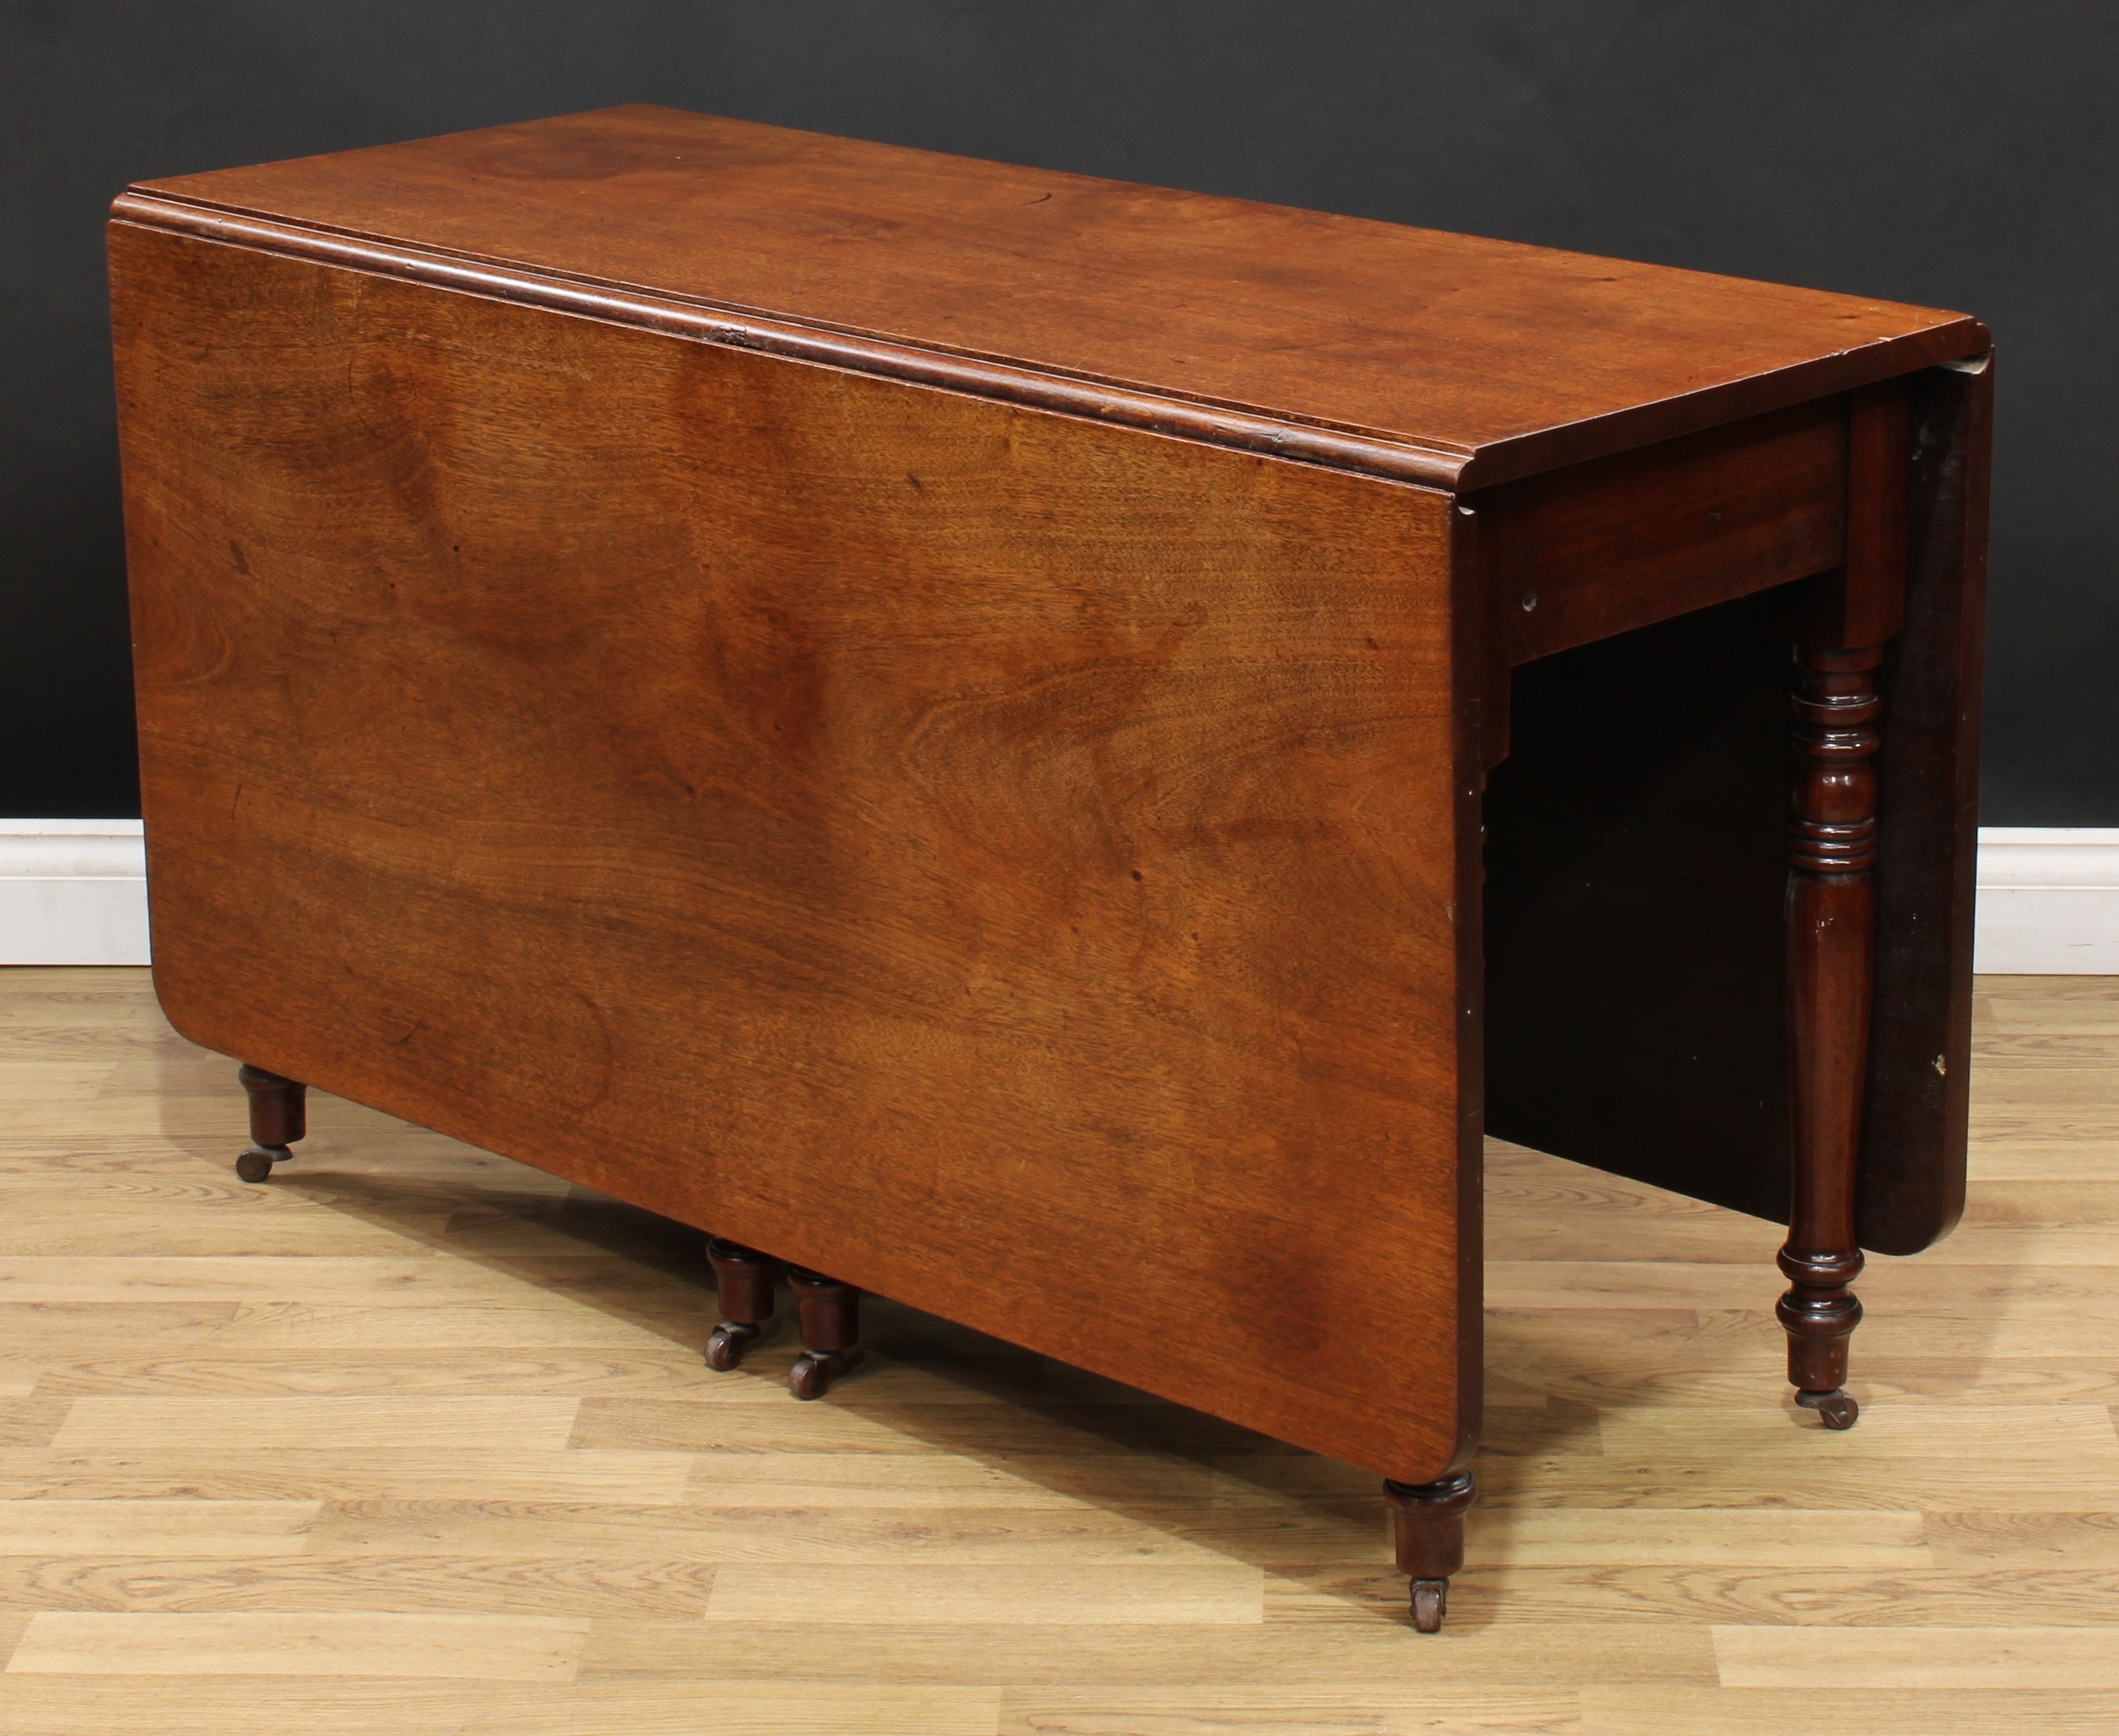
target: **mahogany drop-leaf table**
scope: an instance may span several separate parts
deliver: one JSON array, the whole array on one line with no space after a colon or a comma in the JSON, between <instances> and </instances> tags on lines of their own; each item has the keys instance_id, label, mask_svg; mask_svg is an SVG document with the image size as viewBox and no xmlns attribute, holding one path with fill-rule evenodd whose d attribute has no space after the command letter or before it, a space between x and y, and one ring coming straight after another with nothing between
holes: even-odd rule
<instances>
[{"instance_id":1,"label":"mahogany drop-leaf table","mask_svg":"<svg viewBox=\"0 0 2119 1736\"><path fill-rule=\"evenodd\" d=\"M155 976L175 1027L245 1063L255 1182L290 1154L309 1082L707 1229L722 1310L707 1360L728 1370L769 1327L783 1271L801 1317L796 1394L814 1398L857 1363L859 1293L880 1293L1382 1475L1423 1630L1460 1565L1481 1409L1481 1140L1493 1133L1790 1224L1781 1311L1798 1399L1839 1427L1862 1249L1911 1252L1949 1228L1963 1199L1978 681L1991 375L1988 332L1965 315L635 108L136 186L117 200L109 234Z\"/></svg>"}]
</instances>

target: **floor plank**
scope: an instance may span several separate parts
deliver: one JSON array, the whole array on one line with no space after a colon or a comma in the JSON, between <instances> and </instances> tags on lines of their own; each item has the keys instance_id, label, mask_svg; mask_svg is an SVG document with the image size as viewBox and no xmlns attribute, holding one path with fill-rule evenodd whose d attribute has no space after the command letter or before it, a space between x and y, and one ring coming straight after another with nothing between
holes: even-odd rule
<instances>
[{"instance_id":1,"label":"floor plank","mask_svg":"<svg viewBox=\"0 0 2119 1736\"><path fill-rule=\"evenodd\" d=\"M717 1575L707 1616L713 1622L812 1622L824 1611L835 1621L871 1624L1143 1625L1157 1628L1258 1622L1263 1620L1263 1572L1256 1566L1232 1562L1009 1564L941 1564L899 1561L878 1564L791 1562L730 1564Z\"/></svg>"},{"instance_id":2,"label":"floor plank","mask_svg":"<svg viewBox=\"0 0 2119 1736\"><path fill-rule=\"evenodd\" d=\"M571 1679L589 1625L587 1619L437 1612L327 1615L262 1613L225 1615L39 1611L7 1665L9 1673L420 1678L513 1682L554 1682Z\"/></svg>"},{"instance_id":3,"label":"floor plank","mask_svg":"<svg viewBox=\"0 0 2119 1736\"><path fill-rule=\"evenodd\" d=\"M197 1556L226 1561L302 1554L323 1505L320 1501L156 1500L77 1500L48 1499L0 1501L0 1556L95 1557L113 1553L159 1558Z\"/></svg>"},{"instance_id":4,"label":"floor plank","mask_svg":"<svg viewBox=\"0 0 2119 1736\"><path fill-rule=\"evenodd\" d=\"M2111 1625L1989 1627L1967 1621L1918 1628L1715 1627L1714 1644L1723 1686L1816 1690L1838 1687L2043 1690L2119 1690L2119 1650Z\"/></svg>"},{"instance_id":5,"label":"floor plank","mask_svg":"<svg viewBox=\"0 0 2119 1736\"><path fill-rule=\"evenodd\" d=\"M2119 1727L2119 1695L2096 1693L1990 1691L1932 1688L1883 1689L1835 1688L1821 1709L1821 1695L1784 1689L1657 1689L1597 1686L1583 1690L1582 1736L1671 1736L1671 1733L1713 1733L1713 1736L1817 1736L1821 1728L1857 1733L1861 1736L1935 1736L1943 1732L2035 1731L2041 1736L2106 1736Z\"/></svg>"}]
</instances>

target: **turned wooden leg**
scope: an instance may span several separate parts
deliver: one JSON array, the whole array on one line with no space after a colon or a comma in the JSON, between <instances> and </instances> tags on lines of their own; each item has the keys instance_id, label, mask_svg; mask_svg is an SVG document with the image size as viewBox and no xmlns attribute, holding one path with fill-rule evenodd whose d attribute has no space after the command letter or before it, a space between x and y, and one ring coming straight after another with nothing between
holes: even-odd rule
<instances>
[{"instance_id":1,"label":"turned wooden leg","mask_svg":"<svg viewBox=\"0 0 2119 1736\"><path fill-rule=\"evenodd\" d=\"M239 1068L239 1080L248 1094L251 1144L236 1160L236 1169L240 1178L247 1182L262 1182L270 1177L273 1165L291 1158L290 1145L305 1137L305 1085L245 1064Z\"/></svg>"},{"instance_id":2,"label":"turned wooden leg","mask_svg":"<svg viewBox=\"0 0 2119 1736\"><path fill-rule=\"evenodd\" d=\"M1789 1377L1799 1405L1817 1410L1827 1427L1842 1430L1854 1423L1859 1407L1845 1390L1849 1338L1863 1311L1850 1287L1865 1264L1855 1238L1855 1204L1874 960L1874 897L1872 876L1877 823L1875 767L1881 704L1875 682L1881 649L1805 647L1799 652L1794 737L1797 755L1787 907L1794 1174L1789 1235L1777 1260L1790 1285L1776 1310L1788 1335Z\"/></svg>"},{"instance_id":3,"label":"turned wooden leg","mask_svg":"<svg viewBox=\"0 0 2119 1736\"><path fill-rule=\"evenodd\" d=\"M798 1399L815 1399L862 1360L863 1353L858 1347L859 1291L853 1286L810 1271L790 1267L787 1277L798 1303L803 1350L790 1371L789 1388Z\"/></svg>"},{"instance_id":4,"label":"turned wooden leg","mask_svg":"<svg viewBox=\"0 0 2119 1736\"><path fill-rule=\"evenodd\" d=\"M718 1372L737 1369L749 1349L769 1335L774 1327L774 1288L781 1266L774 1259L737 1244L709 1236L706 1246L709 1260L715 1275L720 1319L708 1338L704 1360Z\"/></svg>"},{"instance_id":5,"label":"turned wooden leg","mask_svg":"<svg viewBox=\"0 0 2119 1736\"><path fill-rule=\"evenodd\" d=\"M1435 1483L1415 1486L1385 1480L1384 1494L1392 1510L1397 1565L1410 1579L1410 1608L1414 1627L1424 1634L1439 1632L1445 1615L1449 1578L1462 1567L1465 1546L1465 1516L1475 1497L1474 1482L1468 1472Z\"/></svg>"}]
</instances>

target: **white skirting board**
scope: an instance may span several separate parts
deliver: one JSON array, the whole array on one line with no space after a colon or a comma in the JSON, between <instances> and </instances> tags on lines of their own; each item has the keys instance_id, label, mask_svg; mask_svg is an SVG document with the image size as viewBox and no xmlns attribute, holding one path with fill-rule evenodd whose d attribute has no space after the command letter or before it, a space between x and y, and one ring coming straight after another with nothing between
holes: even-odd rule
<instances>
[{"instance_id":1,"label":"white skirting board","mask_svg":"<svg viewBox=\"0 0 2119 1736\"><path fill-rule=\"evenodd\" d=\"M0 965L147 965L149 960L144 849L141 821L0 820Z\"/></svg>"},{"instance_id":2,"label":"white skirting board","mask_svg":"<svg viewBox=\"0 0 2119 1736\"><path fill-rule=\"evenodd\" d=\"M1975 960L1977 971L2003 974L2119 974L2119 828L1986 827L1980 832Z\"/></svg>"},{"instance_id":3,"label":"white skirting board","mask_svg":"<svg viewBox=\"0 0 2119 1736\"><path fill-rule=\"evenodd\" d=\"M146 965L149 960L143 841L139 821L56 821L0 820L0 965ZM1982 973L2119 975L2119 828L1982 828L1975 964Z\"/></svg>"}]
</instances>

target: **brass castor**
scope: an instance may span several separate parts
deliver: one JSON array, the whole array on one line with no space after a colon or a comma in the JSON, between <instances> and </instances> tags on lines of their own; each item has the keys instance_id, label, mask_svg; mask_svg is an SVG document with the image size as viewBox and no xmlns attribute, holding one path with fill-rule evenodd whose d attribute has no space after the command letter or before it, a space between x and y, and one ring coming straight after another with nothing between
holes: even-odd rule
<instances>
[{"instance_id":1,"label":"brass castor","mask_svg":"<svg viewBox=\"0 0 2119 1736\"><path fill-rule=\"evenodd\" d=\"M1798 1391L1795 1402L1800 1406L1816 1411L1824 1427L1838 1431L1851 1427L1858 1418L1860 1407L1855 1399L1843 1389L1836 1388L1825 1391Z\"/></svg>"},{"instance_id":2,"label":"brass castor","mask_svg":"<svg viewBox=\"0 0 2119 1736\"><path fill-rule=\"evenodd\" d=\"M237 1157L235 1166L239 1179L250 1183L261 1183L268 1179L275 1163L287 1160L292 1154L287 1146L267 1146L253 1143Z\"/></svg>"},{"instance_id":3,"label":"brass castor","mask_svg":"<svg viewBox=\"0 0 2119 1736\"><path fill-rule=\"evenodd\" d=\"M789 1389L797 1399L810 1400L821 1397L837 1378L854 1369L863 1359L864 1353L858 1349L840 1352L805 1350L797 1358L789 1372Z\"/></svg>"},{"instance_id":4,"label":"brass castor","mask_svg":"<svg viewBox=\"0 0 2119 1736\"><path fill-rule=\"evenodd\" d=\"M1413 1625L1421 1633L1434 1633L1441 1631L1446 1611L1449 1581L1443 1579L1419 1579L1412 1582L1410 1588L1410 1609Z\"/></svg>"}]
</instances>

